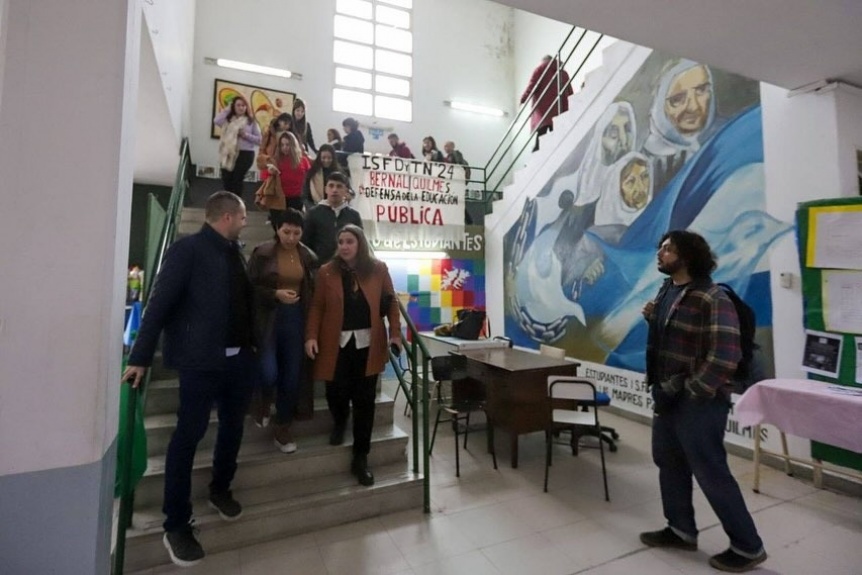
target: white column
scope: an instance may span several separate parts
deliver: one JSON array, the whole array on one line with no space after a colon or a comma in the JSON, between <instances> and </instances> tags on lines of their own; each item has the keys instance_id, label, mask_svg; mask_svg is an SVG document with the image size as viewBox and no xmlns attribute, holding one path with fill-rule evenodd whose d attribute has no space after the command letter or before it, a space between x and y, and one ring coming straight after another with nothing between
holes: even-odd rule
<instances>
[{"instance_id":1,"label":"white column","mask_svg":"<svg viewBox=\"0 0 862 575\"><path fill-rule=\"evenodd\" d=\"M68 572L69 566L106 574L117 423L125 276L133 167L134 128L141 26L140 8L136 0L90 0L86 2L58 2L54 0L6 0L2 16L0 106L0 273L0 517L0 558L10 572Z\"/></svg>"}]
</instances>

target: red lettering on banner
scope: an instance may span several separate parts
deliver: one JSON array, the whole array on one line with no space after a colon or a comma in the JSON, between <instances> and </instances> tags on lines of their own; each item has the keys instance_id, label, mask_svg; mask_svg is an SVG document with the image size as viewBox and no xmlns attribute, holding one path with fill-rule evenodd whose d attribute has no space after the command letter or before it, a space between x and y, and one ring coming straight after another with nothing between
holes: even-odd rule
<instances>
[{"instance_id":1,"label":"red lettering on banner","mask_svg":"<svg viewBox=\"0 0 862 575\"><path fill-rule=\"evenodd\" d=\"M381 205L376 205L376 221L387 220L392 223L423 225L432 225L443 226L442 212L439 208L435 208L418 206L391 205L387 206Z\"/></svg>"}]
</instances>

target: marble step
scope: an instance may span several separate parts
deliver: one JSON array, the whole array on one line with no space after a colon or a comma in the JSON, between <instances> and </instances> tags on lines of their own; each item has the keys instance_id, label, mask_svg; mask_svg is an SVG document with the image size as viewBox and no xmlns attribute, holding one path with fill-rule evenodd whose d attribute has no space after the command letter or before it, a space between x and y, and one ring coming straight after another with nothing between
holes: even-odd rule
<instances>
[{"instance_id":1,"label":"marble step","mask_svg":"<svg viewBox=\"0 0 862 575\"><path fill-rule=\"evenodd\" d=\"M194 500L195 519L200 531L200 540L207 553L212 554L253 545L259 543L403 510L421 508L423 499L423 483L421 475L412 473L405 462L374 468L376 481L373 487L361 487L347 470L318 481L320 489L314 493L293 493L294 483L286 483L249 489L236 489L233 494L244 506L243 516L232 522L224 522L207 504L204 498ZM162 542L161 511L157 506L137 513L133 528L127 533L125 571L130 572L168 564L170 560Z\"/></svg>"},{"instance_id":2,"label":"marble step","mask_svg":"<svg viewBox=\"0 0 862 575\"><path fill-rule=\"evenodd\" d=\"M328 444L328 433L297 439L298 449L294 454L284 454L276 449L270 435L264 440L250 442L244 441L238 457L238 470L232 486L235 490L256 488L268 485L285 485L296 482L307 482L299 492L315 493L318 489L314 484L318 481L326 482L328 475L340 476L348 471L352 455L352 436L349 430L342 446L332 446ZM373 430L369 462L372 468L400 463L406 464L407 456L408 435L396 426L391 425ZM161 455L148 458L148 467L135 492L135 510L143 510L149 507L160 507L163 495L165 458ZM202 498L206 496L212 468L212 449L198 449L192 472L192 498Z\"/></svg>"},{"instance_id":3,"label":"marble step","mask_svg":"<svg viewBox=\"0 0 862 575\"><path fill-rule=\"evenodd\" d=\"M148 456L164 455L169 442L176 425L176 413L163 413L145 416L144 422L147 438L147 450ZM313 419L295 421L292 427L293 434L297 438L313 435L329 433L332 426L332 421L324 399L316 399ZM375 427L385 427L391 425L393 421L394 400L383 392L376 396ZM245 418L244 443L253 443L257 441L271 440L272 429L257 427L249 416ZM212 410L208 430L198 446L199 451L211 449L215 442L218 423L216 411Z\"/></svg>"}]
</instances>

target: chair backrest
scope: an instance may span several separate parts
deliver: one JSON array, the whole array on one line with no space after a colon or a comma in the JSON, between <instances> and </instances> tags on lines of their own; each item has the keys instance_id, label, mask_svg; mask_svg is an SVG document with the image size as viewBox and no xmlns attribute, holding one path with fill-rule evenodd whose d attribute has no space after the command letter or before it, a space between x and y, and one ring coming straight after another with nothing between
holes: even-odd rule
<instances>
[{"instance_id":1,"label":"chair backrest","mask_svg":"<svg viewBox=\"0 0 862 575\"><path fill-rule=\"evenodd\" d=\"M554 358L555 359L565 359L565 350L562 348L541 344L539 350L541 355Z\"/></svg>"},{"instance_id":2,"label":"chair backrest","mask_svg":"<svg viewBox=\"0 0 862 575\"><path fill-rule=\"evenodd\" d=\"M585 401L596 402L596 389L595 385L591 380L583 378L576 378L564 376L549 376L547 381L548 391L548 397L552 399L567 399L579 401Z\"/></svg>"},{"instance_id":3,"label":"chair backrest","mask_svg":"<svg viewBox=\"0 0 862 575\"><path fill-rule=\"evenodd\" d=\"M463 357L448 354L446 355L431 357L431 363L432 377L437 381L448 381L461 379L466 377L465 368L465 362Z\"/></svg>"}]
</instances>

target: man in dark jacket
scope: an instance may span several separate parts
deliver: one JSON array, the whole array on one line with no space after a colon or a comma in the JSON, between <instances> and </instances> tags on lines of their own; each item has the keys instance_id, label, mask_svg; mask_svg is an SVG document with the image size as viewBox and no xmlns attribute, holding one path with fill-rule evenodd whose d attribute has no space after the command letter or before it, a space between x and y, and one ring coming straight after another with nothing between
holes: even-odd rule
<instances>
[{"instance_id":1,"label":"man in dark jacket","mask_svg":"<svg viewBox=\"0 0 862 575\"><path fill-rule=\"evenodd\" d=\"M346 199L348 195L348 181L347 176L339 172L333 172L326 179L326 198L308 211L303 232L304 243L318 256L320 262L324 263L331 259L335 253L337 245L336 238L338 230L347 224L355 224L362 228L362 222L359 213L349 206Z\"/></svg>"},{"instance_id":2,"label":"man in dark jacket","mask_svg":"<svg viewBox=\"0 0 862 575\"><path fill-rule=\"evenodd\" d=\"M237 240L246 222L246 209L241 199L230 192L222 191L211 195L206 204L206 222L198 233L178 240L169 249L157 278L123 377L137 387L152 361L160 332L165 332L163 348L165 365L179 371L179 403L177 424L166 454L163 511L166 515L164 543L174 564L188 566L198 563L205 554L192 529L191 474L196 447L207 431L213 404L217 405L219 418L218 433L213 459L209 503L227 522L239 518L243 508L233 498L229 488L237 467L236 460L243 433L243 422L252 387L254 370L254 345L252 288Z\"/></svg>"},{"instance_id":3,"label":"man in dark jacket","mask_svg":"<svg viewBox=\"0 0 862 575\"><path fill-rule=\"evenodd\" d=\"M657 255L659 271L669 276L655 299L644 306L643 313L649 324L647 351L647 379L654 401L652 455L658 468L662 502L667 527L658 531L641 533L640 541L648 546L696 550L698 533L692 501L693 475L730 539L730 548L708 560L711 566L722 571L743 572L753 568L765 560L767 555L737 483L728 466L723 440L730 406L731 381L741 356L739 325L735 307L723 290L709 277L716 266L716 260L704 238L692 231L670 231L661 239Z\"/></svg>"}]
</instances>

